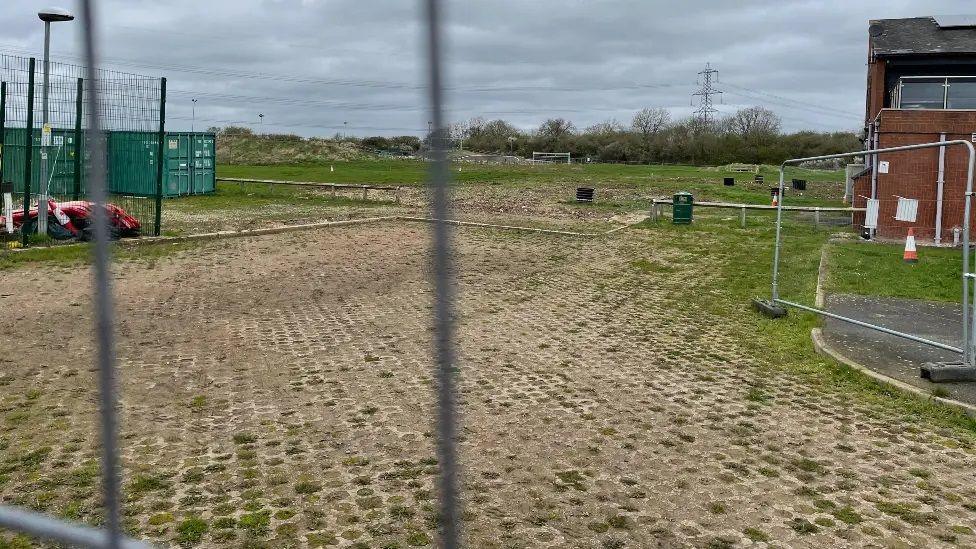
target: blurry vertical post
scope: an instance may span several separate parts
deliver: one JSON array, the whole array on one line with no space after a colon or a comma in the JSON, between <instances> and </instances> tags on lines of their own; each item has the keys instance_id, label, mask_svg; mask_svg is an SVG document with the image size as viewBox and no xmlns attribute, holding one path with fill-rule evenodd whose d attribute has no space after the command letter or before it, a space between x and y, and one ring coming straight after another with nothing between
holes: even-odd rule
<instances>
[{"instance_id":1,"label":"blurry vertical post","mask_svg":"<svg viewBox=\"0 0 976 549\"><path fill-rule=\"evenodd\" d=\"M440 466L439 504L442 522L441 547L451 549L460 548L459 504L459 468L456 444L458 426L456 388L456 358L454 316L454 271L451 237L451 226L445 221L450 219L449 170L446 148L447 126L443 117L442 1L438 0L425 0L428 59L428 82L431 117L434 133L433 157L430 167L431 215L434 219L432 237L431 260L434 277L434 351L438 382L437 449Z\"/></svg>"},{"instance_id":2,"label":"blurry vertical post","mask_svg":"<svg viewBox=\"0 0 976 549\"><path fill-rule=\"evenodd\" d=\"M103 487L104 491L105 521L107 532L106 548L117 549L122 541L120 515L121 487L120 489L116 407L115 356L113 325L113 303L110 280L110 232L107 208L106 169L106 139L101 129L100 112L100 93L98 81L97 31L95 21L93 0L79 0L82 29L82 46L89 85L88 104L88 140L91 160L88 165L88 178L90 199L94 204L93 228L94 232L93 258L95 331L100 400Z\"/></svg>"}]
</instances>

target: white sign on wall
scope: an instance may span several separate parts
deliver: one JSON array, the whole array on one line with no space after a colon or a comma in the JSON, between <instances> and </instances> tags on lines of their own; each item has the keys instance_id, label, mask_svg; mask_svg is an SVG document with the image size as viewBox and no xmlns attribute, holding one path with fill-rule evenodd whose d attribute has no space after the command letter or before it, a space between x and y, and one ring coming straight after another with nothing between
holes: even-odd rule
<instances>
[{"instance_id":1,"label":"white sign on wall","mask_svg":"<svg viewBox=\"0 0 976 549\"><path fill-rule=\"evenodd\" d=\"M882 174L886 174L890 172L889 171L890 166L889 161L879 161L878 166L878 172Z\"/></svg>"}]
</instances>

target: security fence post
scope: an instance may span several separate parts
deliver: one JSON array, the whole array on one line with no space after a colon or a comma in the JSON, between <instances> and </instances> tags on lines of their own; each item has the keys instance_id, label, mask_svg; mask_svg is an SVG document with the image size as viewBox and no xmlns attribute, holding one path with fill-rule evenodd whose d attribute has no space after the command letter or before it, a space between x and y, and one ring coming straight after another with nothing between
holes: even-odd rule
<instances>
[{"instance_id":1,"label":"security fence post","mask_svg":"<svg viewBox=\"0 0 976 549\"><path fill-rule=\"evenodd\" d=\"M157 164L156 184L155 195L155 213L154 228L153 232L154 236L160 236L161 232L161 225L162 217L161 212L162 206L164 163L165 120L166 86L166 77L160 79L160 99L159 118L158 141Z\"/></svg>"},{"instance_id":2,"label":"security fence post","mask_svg":"<svg viewBox=\"0 0 976 549\"><path fill-rule=\"evenodd\" d=\"M5 143L5 131L6 109L7 83L4 81L0 83L0 183L3 183L2 177L3 159L3 147Z\"/></svg>"},{"instance_id":3,"label":"security fence post","mask_svg":"<svg viewBox=\"0 0 976 549\"><path fill-rule=\"evenodd\" d=\"M81 184L82 156L83 152L82 145L82 127L83 105L83 78L78 77L76 87L76 109L74 133L74 146L73 173L73 187L72 196L75 201L79 200L81 195Z\"/></svg>"},{"instance_id":4,"label":"security fence post","mask_svg":"<svg viewBox=\"0 0 976 549\"><path fill-rule=\"evenodd\" d=\"M22 245L26 248L29 244L29 231L28 227L31 196L32 163L33 151L33 123L35 75L36 58L30 57L28 67L28 81L26 115L27 119L26 124L25 162L24 179L23 214L21 227L22 239Z\"/></svg>"},{"instance_id":5,"label":"security fence post","mask_svg":"<svg viewBox=\"0 0 976 549\"><path fill-rule=\"evenodd\" d=\"M776 301L779 297L778 290L778 274L781 241L782 209L784 189L785 167L785 162L780 166L779 189L779 193L777 201L775 241L772 275L771 302L774 306Z\"/></svg>"}]
</instances>

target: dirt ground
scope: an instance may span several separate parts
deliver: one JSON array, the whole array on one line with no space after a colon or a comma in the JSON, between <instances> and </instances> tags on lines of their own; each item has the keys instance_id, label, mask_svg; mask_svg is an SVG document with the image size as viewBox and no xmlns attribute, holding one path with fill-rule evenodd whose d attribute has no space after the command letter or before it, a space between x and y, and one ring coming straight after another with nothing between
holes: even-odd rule
<instances>
[{"instance_id":1,"label":"dirt ground","mask_svg":"<svg viewBox=\"0 0 976 549\"><path fill-rule=\"evenodd\" d=\"M283 198L272 205L263 204L250 207L229 204L224 208L205 209L189 206L183 198L164 201L163 216L163 230L176 234L183 234L301 224L321 221L397 215L415 215L426 216L429 212L428 191L420 187L403 187L398 193L400 202L395 204L393 193L375 190L368 201L353 205L341 202L330 204L321 201L332 196L330 191L304 191L299 195ZM599 190L598 199L594 204L575 203L575 186L568 184L551 184L523 188L487 185L455 188L452 206L455 214L469 220L502 222L534 220L535 224L550 226L554 224L570 224L583 229L604 223L625 205L632 210L649 211L651 195L634 188L605 186ZM362 196L357 191L344 190L338 196L348 200ZM267 187L254 184L250 189L259 194ZM310 196L321 200L307 200Z\"/></svg>"},{"instance_id":2,"label":"dirt ground","mask_svg":"<svg viewBox=\"0 0 976 549\"><path fill-rule=\"evenodd\" d=\"M461 228L456 236L459 268L459 326L464 525L468 546L481 548L760 547L892 547L975 546L976 460L970 435L861 400L839 389L808 385L801 376L772 364L747 341L755 335L681 297L708 290L707 265L635 229L595 240ZM385 223L200 244L160 259L121 262L116 277L126 526L134 535L165 545L220 547L422 547L436 544L435 473L427 224ZM0 491L4 501L91 523L99 522L96 414L87 270L49 267L0 271L0 306L7 314L0 345L2 412ZM632 261L648 256L673 266L656 274L633 268Z\"/></svg>"}]
</instances>

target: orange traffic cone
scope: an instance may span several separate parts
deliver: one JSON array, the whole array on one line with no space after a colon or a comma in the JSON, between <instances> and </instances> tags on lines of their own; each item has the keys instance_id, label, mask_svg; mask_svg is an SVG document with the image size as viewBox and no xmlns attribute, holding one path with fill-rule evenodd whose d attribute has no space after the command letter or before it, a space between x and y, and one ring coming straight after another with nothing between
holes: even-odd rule
<instances>
[{"instance_id":1,"label":"orange traffic cone","mask_svg":"<svg viewBox=\"0 0 976 549\"><path fill-rule=\"evenodd\" d=\"M906 241L903 259L906 263L918 263L918 257L916 248L914 232L913 228L909 228Z\"/></svg>"}]
</instances>

